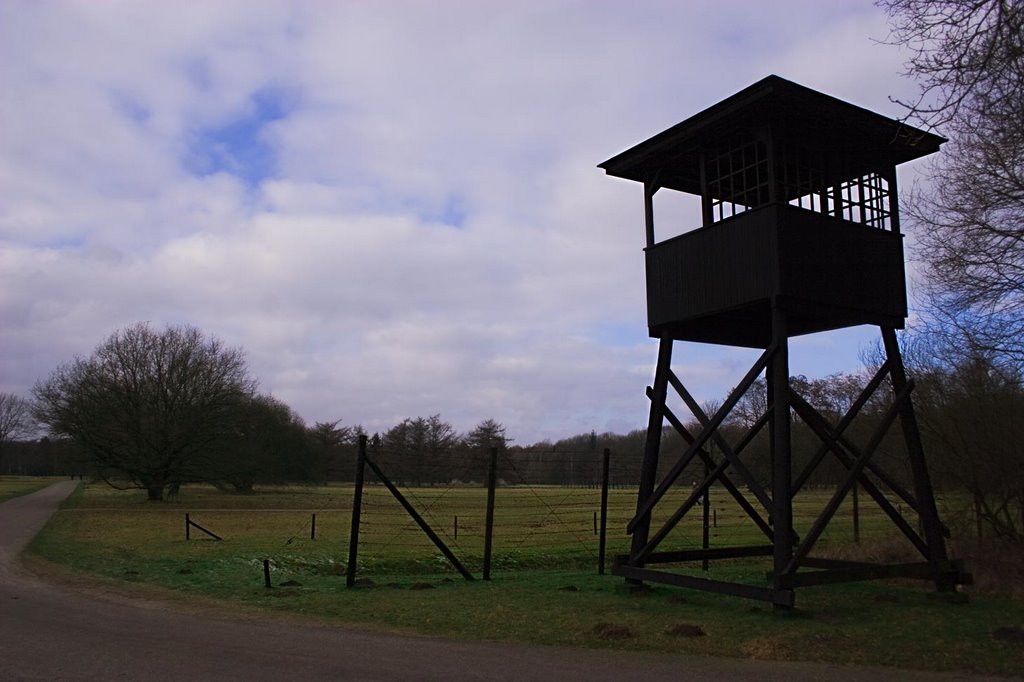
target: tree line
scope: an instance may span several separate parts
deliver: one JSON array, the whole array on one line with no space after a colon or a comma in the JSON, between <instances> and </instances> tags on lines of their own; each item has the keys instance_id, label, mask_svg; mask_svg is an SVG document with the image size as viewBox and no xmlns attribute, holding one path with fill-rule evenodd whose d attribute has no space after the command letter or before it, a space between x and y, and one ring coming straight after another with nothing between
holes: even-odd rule
<instances>
[{"instance_id":1,"label":"tree line","mask_svg":"<svg viewBox=\"0 0 1024 682\"><path fill-rule=\"evenodd\" d=\"M187 483L207 483L232 492L251 492L256 484L311 483L354 480L358 436L367 436L370 453L393 481L406 485L481 484L487 477L492 447L500 452L499 477L506 483L589 486L601 483L602 452L607 448L613 453L610 481L613 485L637 485L646 437L643 428L623 434L593 432L527 445L512 444L502 423L488 418L463 435L438 414L404 419L382 433L368 434L361 425L344 425L340 420L309 425L281 400L259 393L246 368L243 353L188 327L168 327L161 331L139 323L113 334L90 355L62 365L36 385L32 401L0 393L0 472L16 472L11 461L36 463L27 473L87 473L116 487L143 489L151 500L162 500ZM1024 378L1014 363L1002 363L989 352L975 350L951 356L927 334L907 334L906 360L916 379L915 405L936 487L962 501L965 512L993 535L1024 540L1024 388ZM867 366L863 371L834 374L823 378L791 377L792 388L833 424L840 421L857 399L874 370ZM763 376L744 394L719 431L734 447L770 408ZM878 390L862 408L845 433L854 442L865 443L883 419L893 396L891 390ZM910 484L903 439L893 431L882 442L875 459L895 481ZM812 429L794 414L792 432L794 474L807 468L822 444ZM770 445L766 428L744 450L742 458L755 480L767 486L771 478ZM805 481L811 486L834 486L843 480L848 469L828 455ZM662 437L661 475L681 457L689 445L679 433L667 428ZM683 473L682 484L703 479L703 464L696 463ZM35 423L47 427L47 437L26 443ZM700 433L700 424L692 417L684 425L691 434ZM725 457L710 443L709 454L718 463ZM708 415L718 409L714 403L703 406Z\"/></svg>"},{"instance_id":2,"label":"tree line","mask_svg":"<svg viewBox=\"0 0 1024 682\"><path fill-rule=\"evenodd\" d=\"M34 387L32 400L0 393L0 473L6 457L16 453L22 470L33 449L39 473L56 473L58 460L63 473L86 471L116 487L144 489L150 500L160 500L189 483L206 483L235 492L251 492L256 484L350 480L354 476L357 438L366 432L360 425L344 426L340 420L309 425L286 404L273 396L259 393L240 349L228 347L191 326L169 326L159 331L143 322L113 333L89 355L61 365ZM505 428L495 420L485 420L465 435L457 434L452 426L438 416L405 420L372 440L375 449L397 454L396 467L415 467L401 477L416 481L424 462L440 459L454 451L473 452L506 445ZM23 441L42 426L48 435L30 447Z\"/></svg>"}]
</instances>

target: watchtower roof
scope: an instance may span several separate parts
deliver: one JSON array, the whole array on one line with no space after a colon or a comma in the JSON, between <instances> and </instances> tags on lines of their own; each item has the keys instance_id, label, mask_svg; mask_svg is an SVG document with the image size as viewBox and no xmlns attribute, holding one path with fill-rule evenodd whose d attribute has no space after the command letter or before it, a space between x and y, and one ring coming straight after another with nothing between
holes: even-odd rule
<instances>
[{"instance_id":1,"label":"watchtower roof","mask_svg":"<svg viewBox=\"0 0 1024 682\"><path fill-rule=\"evenodd\" d=\"M774 75L770 76L598 165L610 175L640 182L653 181L659 186L700 195L700 152L722 139L744 134L757 134L766 127L776 144L792 141L813 155L820 155L826 176L852 177L873 172L883 172L888 168L936 152L946 139Z\"/></svg>"}]
</instances>

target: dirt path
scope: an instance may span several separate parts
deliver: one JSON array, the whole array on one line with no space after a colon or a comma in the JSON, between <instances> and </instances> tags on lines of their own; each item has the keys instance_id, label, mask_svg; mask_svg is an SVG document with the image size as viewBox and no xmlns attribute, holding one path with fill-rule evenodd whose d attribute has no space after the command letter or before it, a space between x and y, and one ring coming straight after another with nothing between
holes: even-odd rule
<instances>
[{"instance_id":1,"label":"dirt path","mask_svg":"<svg viewBox=\"0 0 1024 682\"><path fill-rule=\"evenodd\" d=\"M75 486L70 480L0 505L0 679L13 680L277 680L560 680L783 680L793 682L801 680L964 679L965 675L930 675L872 669L854 669L812 664L791 664L489 643L477 643L395 635L369 634L348 629L254 619L214 612L192 612L177 605L147 600L136 603L122 595L106 595L39 578L23 567L18 555Z\"/></svg>"}]
</instances>

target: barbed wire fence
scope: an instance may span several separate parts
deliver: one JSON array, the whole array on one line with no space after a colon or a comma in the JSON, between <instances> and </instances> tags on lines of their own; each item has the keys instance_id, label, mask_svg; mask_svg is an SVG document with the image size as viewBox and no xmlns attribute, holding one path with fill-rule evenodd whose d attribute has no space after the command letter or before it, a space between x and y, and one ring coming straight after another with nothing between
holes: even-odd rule
<instances>
[{"instance_id":1,"label":"barbed wire fence","mask_svg":"<svg viewBox=\"0 0 1024 682\"><path fill-rule=\"evenodd\" d=\"M402 463L403 453L361 443L362 464L353 487L341 486L313 512L295 518L294 530L268 558L277 567L307 569L321 574L344 575L348 585L355 585L358 577L449 573L469 579L489 578L492 570L501 573L540 568L595 569L602 574L611 557L628 554L630 538L624 530L636 512L638 455L631 453L615 456L607 449L520 448L490 452L448 452L442 457ZM667 537L674 550L764 543L764 535L724 488L715 485L708 490L706 523L700 504ZM884 520L880 510L848 500L822 543L853 543ZM695 471L671 491L652 516L652 527L659 525L689 496L701 472ZM300 539L317 537L317 518L331 527L330 550L320 549L313 558L308 551L295 551ZM347 525L348 561L339 550L345 545ZM815 512L813 500L805 511L809 519ZM794 516L805 515L798 505Z\"/></svg>"}]
</instances>

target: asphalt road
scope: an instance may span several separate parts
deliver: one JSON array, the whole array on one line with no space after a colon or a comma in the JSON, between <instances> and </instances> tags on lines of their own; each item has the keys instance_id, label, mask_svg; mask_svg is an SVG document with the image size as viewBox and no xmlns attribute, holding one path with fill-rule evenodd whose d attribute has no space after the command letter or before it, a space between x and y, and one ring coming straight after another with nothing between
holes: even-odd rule
<instances>
[{"instance_id":1,"label":"asphalt road","mask_svg":"<svg viewBox=\"0 0 1024 682\"><path fill-rule=\"evenodd\" d=\"M9 680L253 680L516 680L656 681L661 680L870 680L967 679L966 675L933 675L901 671L654 654L642 654L495 643L481 643L360 632L348 629L252 618L226 612L188 609L177 603L167 603L51 582L28 571L18 558L22 550L76 485L70 481L0 504L0 679Z\"/></svg>"}]
</instances>

